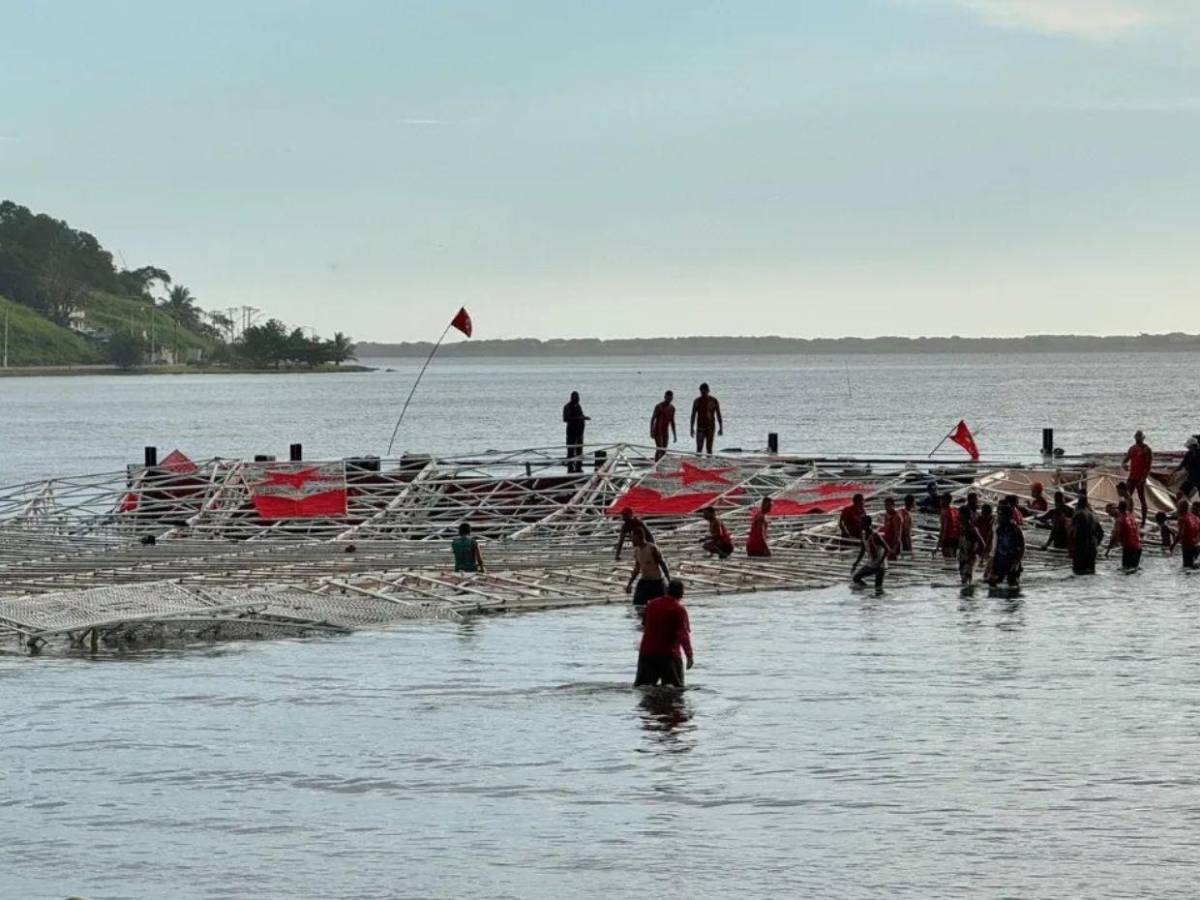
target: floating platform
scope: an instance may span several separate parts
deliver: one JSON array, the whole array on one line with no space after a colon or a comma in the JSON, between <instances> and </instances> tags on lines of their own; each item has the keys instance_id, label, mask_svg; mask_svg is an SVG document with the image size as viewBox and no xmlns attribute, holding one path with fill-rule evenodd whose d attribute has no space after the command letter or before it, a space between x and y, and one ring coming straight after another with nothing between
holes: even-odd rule
<instances>
[{"instance_id":1,"label":"floating platform","mask_svg":"<svg viewBox=\"0 0 1200 900\"><path fill-rule=\"evenodd\" d=\"M443 457L414 456L283 463L217 459L195 462L175 452L161 464L0 488L0 641L34 653L49 645L90 650L152 642L331 634L410 619L459 619L469 615L602 603L623 603L632 561L613 559L621 509L630 508L647 520L674 576L685 579L689 597L769 590L800 591L847 582L857 545L837 535L835 516L860 492L872 513L881 512L883 497L975 490L987 501L1012 493L1028 502L1033 480L1048 490L1089 491L1100 513L1120 474L1108 458L983 463L748 454L705 456L671 453L656 461L652 448L616 445L589 449L585 471L565 473L561 447ZM742 545L754 510L766 496L773 499L770 559L708 557L699 546L708 530L697 511L713 506ZM956 562L936 556L936 516L919 516L913 556L890 563L888 587L958 581ZM448 544L466 521L480 540L486 572L454 573ZM1027 577L1064 568L1063 554L1039 549L1032 539L1026 563ZM1156 483L1150 494L1155 507L1170 504L1170 488Z\"/></svg>"}]
</instances>

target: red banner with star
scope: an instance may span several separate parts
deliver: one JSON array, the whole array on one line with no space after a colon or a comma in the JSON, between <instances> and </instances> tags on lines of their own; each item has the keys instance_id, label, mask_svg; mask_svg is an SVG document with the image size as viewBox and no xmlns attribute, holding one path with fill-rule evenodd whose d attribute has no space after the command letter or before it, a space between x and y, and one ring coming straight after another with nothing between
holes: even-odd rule
<instances>
[{"instance_id":1,"label":"red banner with star","mask_svg":"<svg viewBox=\"0 0 1200 900\"><path fill-rule=\"evenodd\" d=\"M268 520L315 518L341 518L347 515L347 490L344 464L340 462L321 465L312 465L300 463L268 464L247 469L246 479L254 506L260 518Z\"/></svg>"},{"instance_id":2,"label":"red banner with star","mask_svg":"<svg viewBox=\"0 0 1200 900\"><path fill-rule=\"evenodd\" d=\"M773 498L771 515L775 517L797 516L836 513L850 505L855 494L863 494L865 499L871 497L875 492L875 486L849 482L824 482L790 489Z\"/></svg>"},{"instance_id":3,"label":"red banner with star","mask_svg":"<svg viewBox=\"0 0 1200 900\"><path fill-rule=\"evenodd\" d=\"M611 515L617 515L627 508L639 515L652 516L669 516L694 514L723 495L735 496L743 492L738 485L740 478L735 467L709 467L684 460L672 461L668 456L659 467L642 478L640 482L621 495L606 511Z\"/></svg>"}]
</instances>

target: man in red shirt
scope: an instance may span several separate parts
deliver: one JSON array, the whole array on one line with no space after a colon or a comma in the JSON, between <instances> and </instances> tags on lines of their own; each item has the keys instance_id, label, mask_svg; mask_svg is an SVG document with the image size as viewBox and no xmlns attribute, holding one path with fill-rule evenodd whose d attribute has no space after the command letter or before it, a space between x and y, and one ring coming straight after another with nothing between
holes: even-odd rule
<instances>
[{"instance_id":1,"label":"man in red shirt","mask_svg":"<svg viewBox=\"0 0 1200 900\"><path fill-rule=\"evenodd\" d=\"M960 525L957 513L952 507L950 494L942 494L940 500L940 522L938 542L937 547L945 558L955 558L958 552L960 532Z\"/></svg>"},{"instance_id":2,"label":"man in red shirt","mask_svg":"<svg viewBox=\"0 0 1200 900\"><path fill-rule=\"evenodd\" d=\"M768 543L768 516L772 507L772 499L767 497L762 500L760 509L753 514L749 535L746 542L746 552L749 557L769 557L771 554Z\"/></svg>"},{"instance_id":3,"label":"man in red shirt","mask_svg":"<svg viewBox=\"0 0 1200 900\"><path fill-rule=\"evenodd\" d=\"M1178 521L1177 545L1181 548L1184 568L1197 568L1197 560L1200 555L1200 517L1192 512L1186 499L1181 499L1177 505Z\"/></svg>"},{"instance_id":4,"label":"man in red shirt","mask_svg":"<svg viewBox=\"0 0 1200 900\"><path fill-rule=\"evenodd\" d=\"M1153 454L1149 445L1145 443L1145 437L1143 431L1139 430L1134 434L1134 444L1129 447L1123 461L1123 467L1127 467L1129 471L1127 486L1131 493L1135 490L1142 506L1141 525L1145 527L1148 511L1146 492L1146 483L1152 467Z\"/></svg>"},{"instance_id":5,"label":"man in red shirt","mask_svg":"<svg viewBox=\"0 0 1200 900\"><path fill-rule=\"evenodd\" d=\"M865 500L863 494L854 494L851 505L841 511L838 522L839 533L842 537L860 541L863 534L863 520L867 513L865 507Z\"/></svg>"},{"instance_id":6,"label":"man in red shirt","mask_svg":"<svg viewBox=\"0 0 1200 900\"><path fill-rule=\"evenodd\" d=\"M1139 565L1142 552L1140 530L1130 510L1130 505L1123 500L1118 505L1118 511L1105 555L1108 556L1114 546L1118 545L1122 547L1122 568L1127 572L1136 571Z\"/></svg>"},{"instance_id":7,"label":"man in red shirt","mask_svg":"<svg viewBox=\"0 0 1200 900\"><path fill-rule=\"evenodd\" d=\"M690 636L690 623L687 611L681 602L684 591L682 582L673 578L669 583L666 594L650 601L646 607L634 686L684 686L684 656L687 670L693 667L694 659Z\"/></svg>"},{"instance_id":8,"label":"man in red shirt","mask_svg":"<svg viewBox=\"0 0 1200 900\"><path fill-rule=\"evenodd\" d=\"M896 507L894 498L888 496L885 500L885 508L883 524L883 539L887 547L887 559L892 560L897 560L900 554L904 525L902 515Z\"/></svg>"}]
</instances>

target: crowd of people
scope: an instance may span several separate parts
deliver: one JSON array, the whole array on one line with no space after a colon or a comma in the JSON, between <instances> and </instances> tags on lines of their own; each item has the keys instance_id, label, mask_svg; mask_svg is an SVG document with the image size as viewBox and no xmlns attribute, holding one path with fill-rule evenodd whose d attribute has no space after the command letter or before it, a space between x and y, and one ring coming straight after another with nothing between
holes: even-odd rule
<instances>
[{"instance_id":1,"label":"crowd of people","mask_svg":"<svg viewBox=\"0 0 1200 900\"><path fill-rule=\"evenodd\" d=\"M1095 574L1102 547L1106 558L1119 547L1123 571L1135 572L1141 563L1143 538L1149 516L1148 485L1155 457L1140 429L1122 461L1128 475L1117 487L1118 500L1104 508L1113 525L1107 538L1085 490L1070 498L1060 489L1048 500L1043 483L1033 483L1026 501L1010 493L991 505L972 490L956 505L950 493L938 493L936 480L929 481L925 498L885 496L878 523L868 512L864 495L856 493L836 518L837 532L845 546L859 550L850 568L851 582L862 587L871 579L877 592L882 591L889 563L915 553L914 533L917 510L937 515L937 539L932 552L956 561L962 585L973 585L977 571L990 586L1019 587L1027 547L1025 529L1031 526L1047 533L1042 548L1066 551L1075 575ZM669 566L646 522L627 507L623 512L613 560L620 561L627 543L632 549L632 567L625 588L644 621L635 685L681 685L694 660L682 581L671 577ZM1179 551L1184 568L1200 568L1200 500L1191 497L1200 492L1200 442L1193 438L1176 470L1185 472L1172 512L1157 511L1154 526L1165 556ZM699 452L712 453L713 436L723 432L720 404L704 383L692 407L690 426ZM733 534L711 505L699 512L708 526L700 547L710 555L724 561L737 551ZM562 411L567 428L568 470L582 472L582 445L586 421L577 391ZM753 512L744 547L748 557L770 557L769 530L772 500L765 497ZM677 436L672 392L668 391L651 415L651 432L658 460L665 454L668 440ZM464 523L452 547L456 571L483 571L483 558L469 524Z\"/></svg>"}]
</instances>

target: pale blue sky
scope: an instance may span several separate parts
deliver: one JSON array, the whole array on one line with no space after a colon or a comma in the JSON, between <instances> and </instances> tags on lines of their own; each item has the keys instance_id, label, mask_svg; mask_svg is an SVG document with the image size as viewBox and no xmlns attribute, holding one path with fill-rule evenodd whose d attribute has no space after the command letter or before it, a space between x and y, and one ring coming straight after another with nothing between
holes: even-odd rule
<instances>
[{"instance_id":1,"label":"pale blue sky","mask_svg":"<svg viewBox=\"0 0 1200 900\"><path fill-rule=\"evenodd\" d=\"M0 112L0 195L90 230L133 265L163 265L211 308L252 303L285 320L366 340L435 337L460 303L472 310L479 336L795 335L1199 331L1200 1L1186 0L803 0L799 2L267 2L0 2L3 60Z\"/></svg>"}]
</instances>

